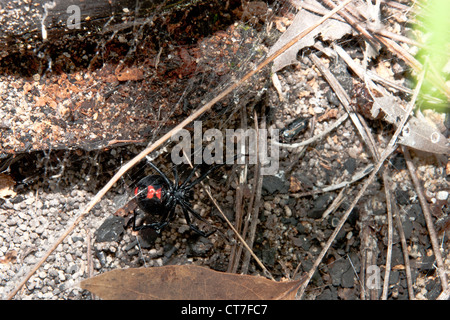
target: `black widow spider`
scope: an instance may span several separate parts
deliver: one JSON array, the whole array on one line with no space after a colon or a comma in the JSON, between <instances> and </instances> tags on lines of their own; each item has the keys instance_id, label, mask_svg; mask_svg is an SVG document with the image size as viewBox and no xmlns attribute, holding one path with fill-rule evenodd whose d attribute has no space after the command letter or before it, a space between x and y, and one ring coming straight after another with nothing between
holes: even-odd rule
<instances>
[{"instance_id":1,"label":"black widow spider","mask_svg":"<svg viewBox=\"0 0 450 320\"><path fill-rule=\"evenodd\" d=\"M218 164L211 167L202 175L189 183L199 165L196 165L192 170L189 175L183 183L179 184L179 181L176 166L173 167L174 182L170 181L167 176L152 163L149 160L149 165L159 174L155 175L149 175L141 179L137 184L134 193L140 208L147 214L161 215L161 221L153 223L136 226L136 211L135 209L133 220L133 230L137 231L149 228L155 229L158 232L167 225L174 217L176 206L180 205L183 211L187 223L191 229L202 236L207 237L216 231L206 233L200 230L191 222L190 213L196 218L200 220L205 221L192 207L189 201L193 199L192 188L203 180L214 170L224 164Z\"/></svg>"}]
</instances>

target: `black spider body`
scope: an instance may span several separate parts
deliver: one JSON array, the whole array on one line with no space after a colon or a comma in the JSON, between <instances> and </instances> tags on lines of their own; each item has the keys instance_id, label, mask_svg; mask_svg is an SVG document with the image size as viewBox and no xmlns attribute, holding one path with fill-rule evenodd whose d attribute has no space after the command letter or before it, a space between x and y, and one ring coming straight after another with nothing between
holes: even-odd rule
<instances>
[{"instance_id":1,"label":"black spider body","mask_svg":"<svg viewBox=\"0 0 450 320\"><path fill-rule=\"evenodd\" d=\"M149 163L158 174L146 176L139 181L136 186L134 192L139 207L147 214L161 216L160 221L155 223L147 224L136 226L136 212L134 213L133 230L137 231L149 228L154 229L158 231L165 227L174 218L175 210L178 205L182 208L186 221L190 228L199 234L206 237L215 232L205 233L192 224L190 214L192 214L196 219L204 220L192 207L190 203L193 197L192 190L193 186L205 179L208 174L221 165L221 164L213 166L204 174L190 183L197 166L193 168L188 177L183 183L179 183L176 167L173 166L174 182L170 181L166 175L150 162Z\"/></svg>"},{"instance_id":2,"label":"black spider body","mask_svg":"<svg viewBox=\"0 0 450 320\"><path fill-rule=\"evenodd\" d=\"M167 191L169 187L165 181L161 176L157 175L149 175L138 182L134 192L139 206L144 212L151 213L156 215L160 215L164 213L165 206L164 205L167 201Z\"/></svg>"}]
</instances>

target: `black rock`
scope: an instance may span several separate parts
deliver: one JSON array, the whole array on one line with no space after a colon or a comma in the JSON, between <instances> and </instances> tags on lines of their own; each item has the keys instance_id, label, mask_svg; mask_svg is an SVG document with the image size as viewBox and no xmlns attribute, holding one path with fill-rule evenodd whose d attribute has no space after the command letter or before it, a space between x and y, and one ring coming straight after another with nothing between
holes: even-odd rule
<instances>
[{"instance_id":1,"label":"black rock","mask_svg":"<svg viewBox=\"0 0 450 320\"><path fill-rule=\"evenodd\" d=\"M271 248L267 243L261 250L259 253L262 263L266 266L270 267L274 267L276 260L276 248Z\"/></svg>"},{"instance_id":2,"label":"black rock","mask_svg":"<svg viewBox=\"0 0 450 320\"><path fill-rule=\"evenodd\" d=\"M269 194L282 193L287 193L289 189L289 183L284 179L274 176L273 176L268 175L263 177L262 187L263 191L264 191Z\"/></svg>"},{"instance_id":3,"label":"black rock","mask_svg":"<svg viewBox=\"0 0 450 320\"><path fill-rule=\"evenodd\" d=\"M155 229L147 228L149 229L144 229L139 232L139 243L141 247L142 248L149 249L154 247L155 240L158 238L159 234Z\"/></svg>"},{"instance_id":4,"label":"black rock","mask_svg":"<svg viewBox=\"0 0 450 320\"><path fill-rule=\"evenodd\" d=\"M397 246L393 246L392 249L392 251L391 262L393 266L398 265L403 265L404 263L404 258L402 250Z\"/></svg>"},{"instance_id":5,"label":"black rock","mask_svg":"<svg viewBox=\"0 0 450 320\"><path fill-rule=\"evenodd\" d=\"M325 92L325 96L328 102L333 105L335 106L339 106L340 105L340 101L337 96L333 91L333 90L330 89Z\"/></svg>"},{"instance_id":6,"label":"black rock","mask_svg":"<svg viewBox=\"0 0 450 320\"><path fill-rule=\"evenodd\" d=\"M351 288L354 286L355 276L354 270L351 268L350 268L342 274L341 281L341 286L345 288Z\"/></svg>"},{"instance_id":7,"label":"black rock","mask_svg":"<svg viewBox=\"0 0 450 320\"><path fill-rule=\"evenodd\" d=\"M22 195L18 195L14 197L15 198L10 199L10 202L14 204L16 204L22 202L24 200L25 200L23 196Z\"/></svg>"},{"instance_id":8,"label":"black rock","mask_svg":"<svg viewBox=\"0 0 450 320\"><path fill-rule=\"evenodd\" d=\"M438 279L434 279L434 280L429 281L426 286L427 292L426 297L427 295L427 299L432 300L436 300L436 299L439 295L441 291L441 287L440 282Z\"/></svg>"},{"instance_id":9,"label":"black rock","mask_svg":"<svg viewBox=\"0 0 450 320\"><path fill-rule=\"evenodd\" d=\"M407 210L408 217L412 217L414 221L425 227L426 225L426 224L422 209L420 204L416 203L415 203L413 204L412 204L409 210Z\"/></svg>"},{"instance_id":10,"label":"black rock","mask_svg":"<svg viewBox=\"0 0 450 320\"><path fill-rule=\"evenodd\" d=\"M297 230L299 234L306 234L307 232L305 227L300 222L298 223L297 224L295 228L297 229Z\"/></svg>"},{"instance_id":11,"label":"black rock","mask_svg":"<svg viewBox=\"0 0 450 320\"><path fill-rule=\"evenodd\" d=\"M100 251L96 250L96 255L102 267L105 267L107 263L106 258L106 254L102 251Z\"/></svg>"},{"instance_id":12,"label":"black rock","mask_svg":"<svg viewBox=\"0 0 450 320\"><path fill-rule=\"evenodd\" d=\"M356 169L357 164L356 159L350 157L350 158L345 161L344 165L345 171L346 169L349 174L353 174Z\"/></svg>"},{"instance_id":13,"label":"black rock","mask_svg":"<svg viewBox=\"0 0 450 320\"><path fill-rule=\"evenodd\" d=\"M317 298L317 300L338 300L337 292L336 288L332 287L331 289L328 288L323 291Z\"/></svg>"},{"instance_id":14,"label":"black rock","mask_svg":"<svg viewBox=\"0 0 450 320\"><path fill-rule=\"evenodd\" d=\"M303 235L300 234L298 237L293 237L292 240L294 245L298 247L300 247L306 251L307 251L310 249L311 245L310 241L308 241L307 237Z\"/></svg>"},{"instance_id":15,"label":"black rock","mask_svg":"<svg viewBox=\"0 0 450 320\"><path fill-rule=\"evenodd\" d=\"M210 251L213 247L212 241L207 238L202 237L197 240L199 241L191 242L189 243L186 251L186 255L189 257L206 257Z\"/></svg>"},{"instance_id":16,"label":"black rock","mask_svg":"<svg viewBox=\"0 0 450 320\"><path fill-rule=\"evenodd\" d=\"M348 70L347 66L341 59L337 59L331 62L330 69L331 73L333 74L344 89L348 92L352 92L353 90L353 82L352 77Z\"/></svg>"},{"instance_id":17,"label":"black rock","mask_svg":"<svg viewBox=\"0 0 450 320\"><path fill-rule=\"evenodd\" d=\"M389 283L390 285L397 284L399 281L399 272L397 271L392 271L390 272Z\"/></svg>"},{"instance_id":18,"label":"black rock","mask_svg":"<svg viewBox=\"0 0 450 320\"><path fill-rule=\"evenodd\" d=\"M435 261L435 256L433 255L429 256L427 256L423 257L422 261L419 265L419 269L422 271L430 271L435 269L434 265Z\"/></svg>"},{"instance_id":19,"label":"black rock","mask_svg":"<svg viewBox=\"0 0 450 320\"><path fill-rule=\"evenodd\" d=\"M314 208L308 211L307 216L310 218L317 219L321 218L324 211L326 210L332 199L332 196L329 194L323 194L325 195L321 195L316 199L314 201Z\"/></svg>"},{"instance_id":20,"label":"black rock","mask_svg":"<svg viewBox=\"0 0 450 320\"><path fill-rule=\"evenodd\" d=\"M406 205L410 203L410 199L409 192L398 189L395 192L396 199L398 204L402 205Z\"/></svg>"},{"instance_id":21,"label":"black rock","mask_svg":"<svg viewBox=\"0 0 450 320\"><path fill-rule=\"evenodd\" d=\"M105 220L101 226L96 230L95 234L97 242L102 242L119 241L120 237L124 231L124 227L123 227L125 218L116 216L111 216Z\"/></svg>"},{"instance_id":22,"label":"black rock","mask_svg":"<svg viewBox=\"0 0 450 320\"><path fill-rule=\"evenodd\" d=\"M219 271L226 272L228 267L228 260L226 259L224 254L218 253L214 253L209 260L210 260L210 267L214 270Z\"/></svg>"},{"instance_id":23,"label":"black rock","mask_svg":"<svg viewBox=\"0 0 450 320\"><path fill-rule=\"evenodd\" d=\"M408 219L406 219L406 220L402 222L403 229L405 236L406 240L409 240L411 236L413 229L413 223Z\"/></svg>"},{"instance_id":24,"label":"black rock","mask_svg":"<svg viewBox=\"0 0 450 320\"><path fill-rule=\"evenodd\" d=\"M402 154L399 154L390 160L390 162L395 169L399 171L404 170L407 168L405 159L404 158Z\"/></svg>"},{"instance_id":25,"label":"black rock","mask_svg":"<svg viewBox=\"0 0 450 320\"><path fill-rule=\"evenodd\" d=\"M166 258L170 258L177 250L177 247L171 244L168 244L164 245L164 255Z\"/></svg>"},{"instance_id":26,"label":"black rock","mask_svg":"<svg viewBox=\"0 0 450 320\"><path fill-rule=\"evenodd\" d=\"M298 223L297 219L295 217L291 217L287 218L282 216L281 221L284 225L289 225L296 226Z\"/></svg>"},{"instance_id":27,"label":"black rock","mask_svg":"<svg viewBox=\"0 0 450 320\"><path fill-rule=\"evenodd\" d=\"M82 237L76 236L72 236L72 241L75 242L79 242L77 241L84 242L84 238Z\"/></svg>"},{"instance_id":28,"label":"black rock","mask_svg":"<svg viewBox=\"0 0 450 320\"><path fill-rule=\"evenodd\" d=\"M333 286L340 286L341 284L342 279L342 275L350 269L350 264L347 260L341 259L340 260L336 260L333 264L330 269L330 274L332 281Z\"/></svg>"},{"instance_id":29,"label":"black rock","mask_svg":"<svg viewBox=\"0 0 450 320\"><path fill-rule=\"evenodd\" d=\"M351 212L347 220L347 222L350 226L355 227L357 222L358 222L359 218L359 210L356 206Z\"/></svg>"}]
</instances>

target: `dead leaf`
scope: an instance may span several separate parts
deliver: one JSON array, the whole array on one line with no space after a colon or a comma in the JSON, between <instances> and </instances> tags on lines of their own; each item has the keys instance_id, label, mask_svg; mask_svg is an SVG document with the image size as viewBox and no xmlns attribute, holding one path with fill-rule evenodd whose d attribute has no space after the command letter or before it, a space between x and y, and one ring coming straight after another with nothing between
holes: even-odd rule
<instances>
[{"instance_id":1,"label":"dead leaf","mask_svg":"<svg viewBox=\"0 0 450 320\"><path fill-rule=\"evenodd\" d=\"M447 140L438 130L426 122L422 121L415 117L411 117L406 124L402 132L402 136L399 139L399 143L403 145L411 147L415 149L427 152L439 154L450 154L450 149L448 145Z\"/></svg>"},{"instance_id":2,"label":"dead leaf","mask_svg":"<svg viewBox=\"0 0 450 320\"><path fill-rule=\"evenodd\" d=\"M450 153L450 149L447 143L447 139L439 131L426 121L420 121L416 116L411 116L405 126L400 137L398 142L403 145L411 147L415 149L427 152L441 154L446 154ZM394 96L388 95L390 96L378 97L374 97L374 103L371 110L372 117L376 117L381 109L385 115L384 120L395 125L404 117L406 112L404 108L399 104Z\"/></svg>"},{"instance_id":3,"label":"dead leaf","mask_svg":"<svg viewBox=\"0 0 450 320\"><path fill-rule=\"evenodd\" d=\"M314 46L315 38L320 34L323 40L337 40L352 32L351 26L345 23L333 19L329 19L316 28L295 44L275 59L273 63L272 72L276 72L289 65L297 63L297 55L298 51L306 47ZM298 35L302 31L314 24L322 17L310 12L305 9L301 9L297 14L289 27L272 47L269 51L268 56L274 53ZM325 12L325 8L315 1L309 1L307 2L321 8Z\"/></svg>"},{"instance_id":4,"label":"dead leaf","mask_svg":"<svg viewBox=\"0 0 450 320\"><path fill-rule=\"evenodd\" d=\"M245 300L295 299L295 295L303 280L280 282L273 281L262 277L227 273L215 271L207 268L194 265L174 266L146 268L117 269L83 281L80 285L82 289L88 290L103 299L108 300L116 299L133 300L228 300L234 299Z\"/></svg>"},{"instance_id":5,"label":"dead leaf","mask_svg":"<svg viewBox=\"0 0 450 320\"><path fill-rule=\"evenodd\" d=\"M13 187L15 183L14 179L9 176L5 174L0 174L0 198L13 197L17 194L13 191Z\"/></svg>"}]
</instances>

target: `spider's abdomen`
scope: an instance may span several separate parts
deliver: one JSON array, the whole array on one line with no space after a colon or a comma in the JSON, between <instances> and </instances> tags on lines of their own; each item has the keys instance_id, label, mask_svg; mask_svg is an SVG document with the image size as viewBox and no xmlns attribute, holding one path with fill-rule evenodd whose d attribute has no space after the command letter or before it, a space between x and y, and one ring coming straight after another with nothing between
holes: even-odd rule
<instances>
[{"instance_id":1,"label":"spider's abdomen","mask_svg":"<svg viewBox=\"0 0 450 320\"><path fill-rule=\"evenodd\" d=\"M134 192L139 207L147 213L157 215L162 214L165 209L164 203L167 189L168 187L165 181L161 176L157 175L151 175L142 179L138 182Z\"/></svg>"}]
</instances>

